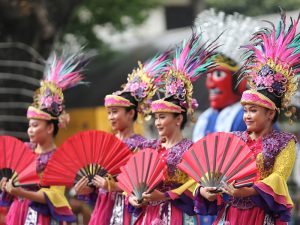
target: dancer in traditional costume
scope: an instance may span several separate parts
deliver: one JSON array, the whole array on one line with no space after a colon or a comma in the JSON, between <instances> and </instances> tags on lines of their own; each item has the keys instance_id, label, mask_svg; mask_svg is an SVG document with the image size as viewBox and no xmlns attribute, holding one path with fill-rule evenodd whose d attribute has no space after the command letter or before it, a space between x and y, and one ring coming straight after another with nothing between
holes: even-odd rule
<instances>
[{"instance_id":1,"label":"dancer in traditional costume","mask_svg":"<svg viewBox=\"0 0 300 225\"><path fill-rule=\"evenodd\" d=\"M128 81L125 85L122 91L116 92L105 97L105 106L108 112L108 118L111 124L112 129L118 138L128 145L132 152L136 152L143 141L147 140L140 135L139 135L134 132L134 124L137 118L139 112L145 117L150 111L149 101L155 92L154 79L160 76L168 60L168 53L164 53L156 56L154 58L143 65L142 64L128 76ZM125 204L125 197L122 192L118 187L117 183L114 178L108 177L103 178L97 175L95 175L94 184L97 188L98 195L95 207L90 220L89 224L106 225L112 224L117 225L130 224L131 216ZM76 188L78 193L84 193L84 189L90 189L86 187L88 180L86 179L81 179L76 186Z\"/></svg>"},{"instance_id":2,"label":"dancer in traditional costume","mask_svg":"<svg viewBox=\"0 0 300 225\"><path fill-rule=\"evenodd\" d=\"M294 111L289 105L291 98L294 94L297 88L297 77L300 72L299 48L300 42L299 34L295 33L300 17L295 20L291 20L291 24L287 27L286 17L283 13L277 29L272 23L272 29L266 28L256 33L252 39L253 43L243 46L247 49L246 56L246 61L242 68L242 75L248 75L251 89L243 93L241 100L244 110L244 120L247 126L247 131L243 132L233 132L239 137L247 143L256 158L256 163L258 172L258 176L257 180L252 187L234 188L234 183L224 185L222 189L223 193L223 203L219 212L218 205L217 195L211 192L215 188L207 187L198 187L195 192L195 211L201 215L218 213L218 217L214 224L229 224L233 225L244 224L258 225L269 224L286 224L290 220L293 204L288 191L287 180L292 171L296 155L296 137L292 134L275 130L271 127L277 119L279 112L285 112L285 115L292 119Z\"/></svg>"},{"instance_id":3,"label":"dancer in traditional costume","mask_svg":"<svg viewBox=\"0 0 300 225\"><path fill-rule=\"evenodd\" d=\"M197 105L196 100L192 98L193 90L192 81L196 80L201 74L214 65L212 59L213 51L215 47L214 44L206 46L200 44L201 36L193 34L190 40L175 49L174 57L168 71L164 77L164 85L165 98L153 101L151 105L152 112L155 117L155 123L160 139L149 141L143 145L144 149L148 147L162 151L167 163L167 172L165 181L152 192L143 194L143 202L139 203L135 196L130 196L129 201L131 205L137 208L141 207L140 213L134 224L163 224L168 225L199 224L193 210L193 202L192 193L195 182L184 173L178 169L177 165L180 163L183 153L192 145L192 141L183 137L182 131L187 121L187 117L192 116L193 112Z\"/></svg>"},{"instance_id":4,"label":"dancer in traditional costume","mask_svg":"<svg viewBox=\"0 0 300 225\"><path fill-rule=\"evenodd\" d=\"M81 52L75 54L58 56L54 53L47 63L43 81L41 81L41 87L35 92L33 104L28 108L27 117L29 120L28 135L31 141L28 144L37 156L36 169L41 176L48 162L57 147L54 142L54 138L57 134L60 127L67 125L69 118L64 109L64 101L63 90L67 89L76 85L82 80L81 74L83 65L87 62ZM6 182L2 180L1 185L5 195L9 194L13 196L13 200L6 218L6 225L38 224L41 225L60 224L64 224L67 222L73 222L75 219L64 193L65 191L65 186L51 186L48 188L31 188L13 187L12 179Z\"/></svg>"},{"instance_id":5,"label":"dancer in traditional costume","mask_svg":"<svg viewBox=\"0 0 300 225\"><path fill-rule=\"evenodd\" d=\"M200 33L202 32L205 40L212 40L216 38L223 32L217 41L221 44L218 50L218 56L214 59L216 63L216 67L212 68L207 74L206 81L206 87L208 91L208 99L210 103L210 107L200 114L193 131L193 141L195 142L202 138L208 134L215 132L246 131L246 125L243 119L243 108L239 102L242 94L246 89L246 79L238 83L238 71L241 65L242 50L238 47L247 43L252 33L258 30L258 22L250 18L237 13L231 15L227 15L223 12L216 12L213 8L200 13L195 21L195 25ZM217 216L200 216L201 225L211 225Z\"/></svg>"}]
</instances>

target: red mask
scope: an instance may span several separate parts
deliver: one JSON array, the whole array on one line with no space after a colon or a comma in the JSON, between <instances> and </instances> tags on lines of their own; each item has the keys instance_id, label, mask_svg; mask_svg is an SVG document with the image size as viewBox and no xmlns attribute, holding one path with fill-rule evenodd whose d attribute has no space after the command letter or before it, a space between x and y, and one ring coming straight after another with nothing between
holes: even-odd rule
<instances>
[{"instance_id":1,"label":"red mask","mask_svg":"<svg viewBox=\"0 0 300 225\"><path fill-rule=\"evenodd\" d=\"M220 110L240 100L241 94L245 89L246 84L246 80L240 83L238 88L239 89L234 92L233 90L233 86L232 73L229 69L222 67L218 67L218 68L212 71L207 74L206 85L207 88L209 92L209 97L210 105L213 109Z\"/></svg>"}]
</instances>

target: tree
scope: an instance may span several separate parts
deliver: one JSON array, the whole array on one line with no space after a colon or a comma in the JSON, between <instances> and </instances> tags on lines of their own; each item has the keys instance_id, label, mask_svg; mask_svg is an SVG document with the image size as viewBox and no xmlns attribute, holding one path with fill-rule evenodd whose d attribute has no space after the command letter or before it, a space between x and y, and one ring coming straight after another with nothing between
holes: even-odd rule
<instances>
[{"instance_id":1,"label":"tree","mask_svg":"<svg viewBox=\"0 0 300 225\"><path fill-rule=\"evenodd\" d=\"M271 13L275 13L279 12L279 7L283 8L285 10L292 10L299 9L300 7L300 1L296 0L284 0L286 1L278 0L221 0L223 1L215 0L206 0L206 3L208 8L212 7L225 12L226 13L231 14L235 12L238 12L242 14L250 16L254 16Z\"/></svg>"},{"instance_id":2,"label":"tree","mask_svg":"<svg viewBox=\"0 0 300 225\"><path fill-rule=\"evenodd\" d=\"M16 136L25 139L27 126L27 121L25 117L27 107L32 101L33 92L38 86L42 76L43 64L43 59L47 58L55 43L63 39L66 32L74 34L80 43L86 43L90 47L95 47L104 50L100 52L107 52L107 48L96 36L94 29L95 25L105 24L109 23L118 30L126 29L127 25L141 23L147 16L147 10L155 5L154 0L62 0L0 0L0 91L1 95L0 100L0 134L7 134Z\"/></svg>"}]
</instances>

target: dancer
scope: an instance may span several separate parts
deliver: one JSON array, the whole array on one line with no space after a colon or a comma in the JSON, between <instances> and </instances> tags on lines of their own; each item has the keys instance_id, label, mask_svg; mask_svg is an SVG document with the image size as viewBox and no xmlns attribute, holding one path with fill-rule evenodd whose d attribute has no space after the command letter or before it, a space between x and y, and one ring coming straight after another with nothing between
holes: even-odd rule
<instances>
[{"instance_id":1,"label":"dancer","mask_svg":"<svg viewBox=\"0 0 300 225\"><path fill-rule=\"evenodd\" d=\"M55 54L52 55L47 63L44 75L44 79L41 83L41 87L35 92L33 105L28 108L27 117L29 120L28 134L30 141L29 146L37 156L36 169L41 176L48 162L56 148L54 138L57 134L60 127L66 126L69 120L68 114L64 111L64 100L63 91L78 84L82 80L81 71L86 62L82 53L75 53L77 54L67 55L63 54L59 57ZM2 190L5 194L9 194L13 196L13 200L6 218L6 225L12 225L35 224L47 225L55 223L59 224L63 224L67 222L73 222L75 218L64 194L65 190L65 186L51 186L48 188L30 188L14 187L11 180L2 180L1 185Z\"/></svg>"},{"instance_id":2,"label":"dancer","mask_svg":"<svg viewBox=\"0 0 300 225\"><path fill-rule=\"evenodd\" d=\"M200 45L201 37L194 34L188 42L184 41L182 45L176 48L174 58L164 79L165 87L165 98L152 102L151 107L155 117L155 123L160 139L147 142L143 144L143 147L148 147L156 149L159 151L165 151L163 154L166 159L167 165L167 172L165 181L152 192L143 194L143 202L140 204L134 196L129 196L129 201L134 207L139 208L141 207L141 211L137 219L134 224L168 224L172 225L177 224L199 224L193 210L193 200L191 197L195 182L184 173L177 168L182 158L183 153L192 145L192 141L183 137L182 130L186 124L188 115L192 117L193 112L197 105L195 99L192 98L193 90L192 81L196 80L201 74L214 65L212 61L213 52L215 47L213 43L207 46Z\"/></svg>"},{"instance_id":3,"label":"dancer","mask_svg":"<svg viewBox=\"0 0 300 225\"><path fill-rule=\"evenodd\" d=\"M134 152L138 150L138 146L147 139L139 135L134 132L134 123L136 120L139 112L145 117L150 111L149 101L155 92L154 81L155 77L159 77L164 70L163 69L168 61L168 52L159 55L155 56L154 58L143 65L139 63L139 68L133 71L133 73L128 76L128 81L125 85L123 90L114 93L105 97L105 106L108 112L108 118L111 124L112 129L118 138L128 145L129 148ZM96 175L93 183L98 191L98 195L96 205L91 217L89 224L106 225L112 224L117 225L130 224L131 216L125 204L125 197L122 192L118 187L117 182L109 176L104 178ZM76 185L77 194L86 194L92 191L87 185L88 181L87 178L82 178Z\"/></svg>"},{"instance_id":4,"label":"dancer","mask_svg":"<svg viewBox=\"0 0 300 225\"><path fill-rule=\"evenodd\" d=\"M300 43L299 35L296 34L296 29L300 16L295 20L291 19L291 23L289 27L286 26L286 17L283 12L277 29L272 23L272 29L266 28L256 33L252 39L253 43L245 46L247 59L242 68L242 75L247 75L250 79L251 90L243 92L241 100L244 110L244 120L247 126L247 131L241 132L234 132L237 136L244 140L250 148L256 158L258 174L258 180L252 187L234 188L234 183L224 185L222 189L223 193L223 206L220 211L217 211L217 195L211 192L215 188L207 187L198 187L195 193L195 208L197 213L202 214L211 214L218 213L218 217L214 224L229 224L233 225L244 224L271 224L286 224L290 219L290 215L293 204L288 191L287 180L291 173L296 155L296 137L292 134L275 130L271 127L277 119L279 112L285 111L285 115L292 119L294 110L289 107L289 103L297 88L297 77L300 71L299 67L300 63L299 58L300 52L298 47Z\"/></svg>"},{"instance_id":5,"label":"dancer","mask_svg":"<svg viewBox=\"0 0 300 225\"><path fill-rule=\"evenodd\" d=\"M239 102L242 94L246 89L246 80L238 81L238 73L240 66L242 51L239 47L247 42L251 34L258 30L258 23L250 18L237 13L231 15L227 15L223 12L216 13L214 9L209 9L200 13L195 21L195 25L198 29L198 33L203 33L205 40L211 40L217 37L223 31L222 36L217 40L221 45L218 49L219 56L215 57L216 67L212 68L207 74L206 81L206 86L209 96L210 107L203 112L198 118L193 131L193 141L195 142L202 138L206 135L214 132L245 131L247 126L243 120L243 108ZM200 216L201 225L211 225L217 216L207 216Z\"/></svg>"}]
</instances>

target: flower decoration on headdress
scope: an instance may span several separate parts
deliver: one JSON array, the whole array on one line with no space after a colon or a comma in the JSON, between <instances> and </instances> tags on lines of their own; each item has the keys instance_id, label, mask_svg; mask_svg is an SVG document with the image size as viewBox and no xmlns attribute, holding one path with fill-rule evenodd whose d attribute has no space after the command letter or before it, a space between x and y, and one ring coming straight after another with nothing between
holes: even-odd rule
<instances>
[{"instance_id":1,"label":"flower decoration on headdress","mask_svg":"<svg viewBox=\"0 0 300 225\"><path fill-rule=\"evenodd\" d=\"M127 83L123 85L123 89L114 93L111 95L107 95L105 99L105 105L108 106L121 106L127 107L131 105L130 101L120 96L122 93L127 92L131 94L138 103L138 110L141 114L146 115L150 113L150 103L151 99L155 93L157 88L155 85L156 81L160 76L166 72L166 66L169 62L169 55L170 51L167 51L161 54L158 54L151 59L147 61L143 64L138 61L138 68L134 69L132 73L128 75Z\"/></svg>"},{"instance_id":2,"label":"flower decoration on headdress","mask_svg":"<svg viewBox=\"0 0 300 225\"><path fill-rule=\"evenodd\" d=\"M44 74L44 78L41 82L41 87L38 89L36 91L33 98L34 102L29 108L27 112L27 117L29 118L44 119L48 120L55 119L59 119L59 116L63 113L64 109L64 98L63 91L76 85L80 83L83 78L81 74L84 66L88 63L88 58L81 52L77 52L79 53L69 54L63 53L59 58L55 52L50 56L45 68Z\"/></svg>"},{"instance_id":3,"label":"flower decoration on headdress","mask_svg":"<svg viewBox=\"0 0 300 225\"><path fill-rule=\"evenodd\" d=\"M193 91L193 87L192 82L196 81L200 76L204 74L210 69L215 66L213 58L216 55L215 50L217 47L214 41L209 44L207 43L201 43L201 34L197 34L193 33L191 38L188 41L184 40L181 46L176 47L174 57L168 69L169 69L168 73L163 76L162 79L165 82L160 82L165 85L165 98L174 97L172 98L178 99L181 107L185 109L190 116L192 116L194 110L197 106L196 100L192 98ZM159 103L161 106L162 104L160 101Z\"/></svg>"},{"instance_id":4,"label":"flower decoration on headdress","mask_svg":"<svg viewBox=\"0 0 300 225\"><path fill-rule=\"evenodd\" d=\"M299 22L300 14L296 20L291 19L291 23L287 27L286 15L282 11L281 18L276 29L273 23L270 23L273 28L265 28L254 34L252 39L252 43L242 47L247 49L245 56L246 60L242 68L241 74L250 78L249 82L251 90L244 94L248 96L260 90L266 90L276 97L281 99L281 106L273 108L277 110L283 109L287 109L290 103L292 97L296 92L298 83L297 78L300 74L300 34L296 34L298 22ZM248 100L242 98L242 102Z\"/></svg>"}]
</instances>

